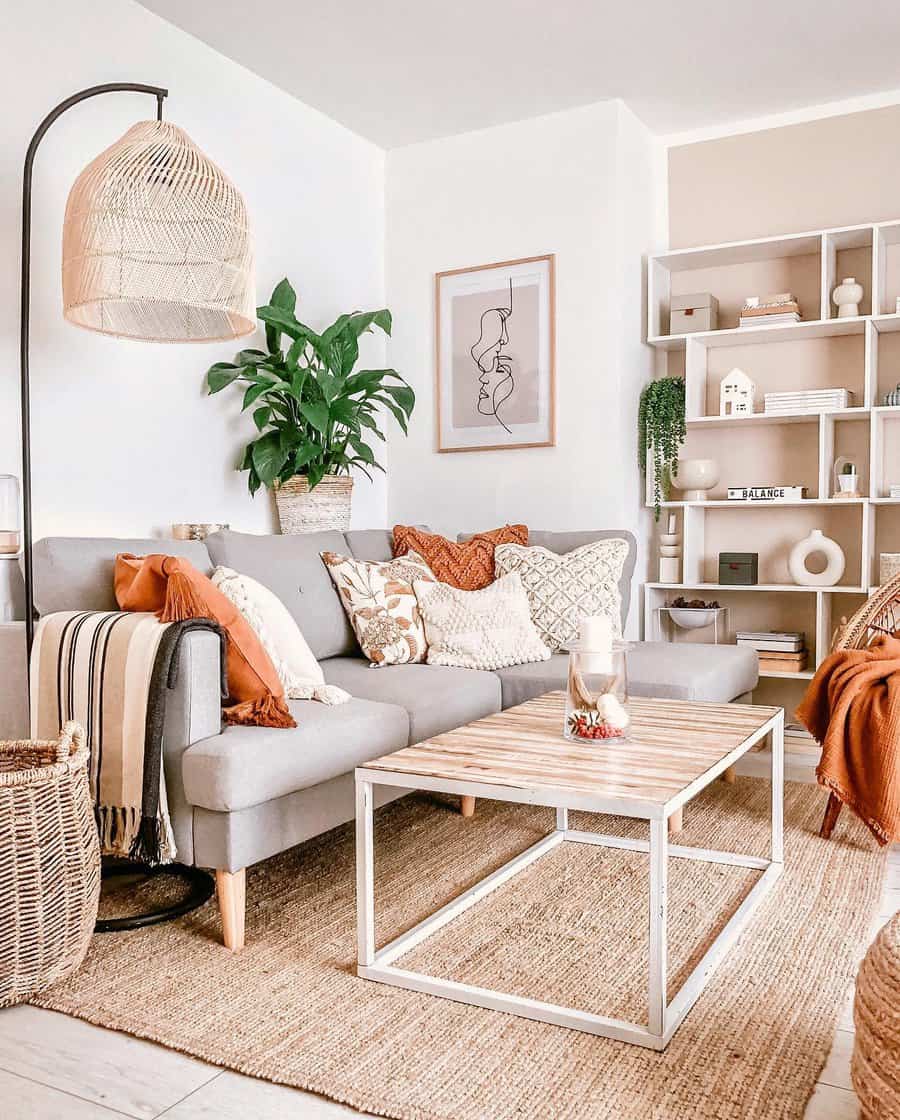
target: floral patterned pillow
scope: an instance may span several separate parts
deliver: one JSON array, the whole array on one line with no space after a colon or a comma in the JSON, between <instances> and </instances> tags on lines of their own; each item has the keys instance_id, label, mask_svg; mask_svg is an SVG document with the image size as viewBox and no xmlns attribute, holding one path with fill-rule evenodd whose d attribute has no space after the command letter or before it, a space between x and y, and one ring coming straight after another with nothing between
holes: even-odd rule
<instances>
[{"instance_id":1,"label":"floral patterned pillow","mask_svg":"<svg viewBox=\"0 0 900 1120\"><path fill-rule=\"evenodd\" d=\"M376 667L425 662L427 649L424 629L412 581L436 582L434 574L425 562L417 557L404 556L385 562L368 562L324 551L321 556L336 587L362 650L372 665Z\"/></svg>"}]
</instances>

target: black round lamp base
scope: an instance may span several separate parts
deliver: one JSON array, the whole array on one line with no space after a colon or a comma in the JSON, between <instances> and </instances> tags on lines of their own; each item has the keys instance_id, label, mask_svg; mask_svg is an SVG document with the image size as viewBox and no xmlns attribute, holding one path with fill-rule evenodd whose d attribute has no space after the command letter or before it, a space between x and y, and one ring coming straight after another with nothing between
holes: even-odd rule
<instances>
[{"instance_id":1,"label":"black round lamp base","mask_svg":"<svg viewBox=\"0 0 900 1120\"><path fill-rule=\"evenodd\" d=\"M210 874L200 869L175 863L153 867L127 860L104 862L102 877L104 883L127 879L144 882L166 876L180 880L188 889L172 903L137 914L98 919L95 925L95 933L107 933L138 929L176 919L202 906L215 892L215 882Z\"/></svg>"}]
</instances>

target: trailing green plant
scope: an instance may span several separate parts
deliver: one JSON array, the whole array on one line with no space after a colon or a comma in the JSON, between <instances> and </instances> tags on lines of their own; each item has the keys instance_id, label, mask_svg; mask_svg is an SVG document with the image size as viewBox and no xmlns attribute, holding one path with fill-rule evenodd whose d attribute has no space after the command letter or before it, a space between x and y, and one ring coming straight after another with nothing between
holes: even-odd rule
<instances>
[{"instance_id":1,"label":"trailing green plant","mask_svg":"<svg viewBox=\"0 0 900 1120\"><path fill-rule=\"evenodd\" d=\"M253 408L253 420L260 435L247 445L238 469L247 471L250 494L300 474L307 476L311 490L327 475L347 473L355 466L371 479L370 467L383 471L368 440L373 437L384 441L381 423L384 411L391 412L405 434L416 396L402 376L393 369L354 369L359 357L359 337L377 328L390 336L392 323L390 310L345 313L320 334L296 319L296 292L285 278L274 289L269 303L256 310L265 327L267 351L248 349L238 352L233 363L217 362L207 371L208 394L217 393L234 383L245 384L242 411Z\"/></svg>"},{"instance_id":2,"label":"trailing green plant","mask_svg":"<svg viewBox=\"0 0 900 1120\"><path fill-rule=\"evenodd\" d=\"M686 437L685 408L685 382L683 377L666 377L647 384L641 395L638 420L639 432L638 456L641 472L647 473L649 456L653 472L653 487L655 518L659 521L661 501L668 499L672 477L677 476L678 453Z\"/></svg>"}]
</instances>

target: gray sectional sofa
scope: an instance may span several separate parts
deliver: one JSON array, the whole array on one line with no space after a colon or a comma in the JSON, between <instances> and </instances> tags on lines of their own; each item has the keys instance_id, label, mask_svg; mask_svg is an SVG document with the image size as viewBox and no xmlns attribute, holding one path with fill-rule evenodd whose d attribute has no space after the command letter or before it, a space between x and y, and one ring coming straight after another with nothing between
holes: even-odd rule
<instances>
[{"instance_id":1,"label":"gray sectional sofa","mask_svg":"<svg viewBox=\"0 0 900 1120\"><path fill-rule=\"evenodd\" d=\"M164 761L170 810L181 862L216 870L226 943L234 950L243 944L244 870L249 866L346 821L354 816L353 769L374 758L565 685L567 660L562 653L548 661L491 672L423 665L371 669L361 655L351 628L319 553L328 550L371 561L391 558L391 536L386 529L285 536L219 532L203 542L148 540L48 538L35 545L36 606L40 613L74 609L114 609L112 566L117 552L164 552L185 556L206 573L220 563L253 577L276 593L292 613L330 682L348 690L354 699L334 708L309 701L290 702L299 726L292 730L220 726L219 643L211 633L188 634L181 656L177 681L169 700L164 736ZM638 642L631 648L628 661L629 689L635 695L731 702L753 690L757 680L756 653L739 647ZM622 536L631 542L630 560L622 581L623 623L628 609L635 549L630 533L613 531L562 533L531 531L531 542L561 554L599 537Z\"/></svg>"}]
</instances>

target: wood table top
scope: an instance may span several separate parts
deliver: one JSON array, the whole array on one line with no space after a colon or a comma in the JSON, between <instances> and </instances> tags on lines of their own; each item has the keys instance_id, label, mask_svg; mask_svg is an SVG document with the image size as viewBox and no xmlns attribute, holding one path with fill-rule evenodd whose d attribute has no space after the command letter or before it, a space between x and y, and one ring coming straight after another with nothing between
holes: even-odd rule
<instances>
[{"instance_id":1,"label":"wood table top","mask_svg":"<svg viewBox=\"0 0 900 1120\"><path fill-rule=\"evenodd\" d=\"M636 698L627 702L631 716L630 741L622 743L576 742L564 738L565 693L553 692L366 763L362 769L417 776L459 783L461 791L465 783L577 795L580 801L591 798L665 806L755 734L782 710L776 707Z\"/></svg>"}]
</instances>

